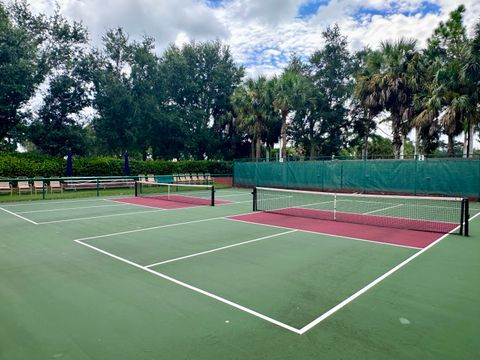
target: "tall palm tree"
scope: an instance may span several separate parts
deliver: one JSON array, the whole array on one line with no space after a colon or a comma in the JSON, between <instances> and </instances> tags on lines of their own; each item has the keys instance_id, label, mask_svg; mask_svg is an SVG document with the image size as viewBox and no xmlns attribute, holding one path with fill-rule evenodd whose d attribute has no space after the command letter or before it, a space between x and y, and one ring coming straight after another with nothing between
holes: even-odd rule
<instances>
[{"instance_id":1,"label":"tall palm tree","mask_svg":"<svg viewBox=\"0 0 480 360\"><path fill-rule=\"evenodd\" d=\"M354 91L354 97L359 101L361 106L364 110L363 120L364 122L363 157L368 159L368 144L370 132L374 127L373 118L383 110L381 101L381 90L377 83L372 81L372 76L380 70L382 58L382 54L378 51L368 53L365 62L356 75L356 81Z\"/></svg>"},{"instance_id":2,"label":"tall palm tree","mask_svg":"<svg viewBox=\"0 0 480 360\"><path fill-rule=\"evenodd\" d=\"M279 77L274 79L274 97L273 104L275 109L280 112L281 122L281 136L282 142L281 155L282 159L286 159L287 126L287 117L291 110L300 102L301 102L304 85L302 81L302 75L296 72L287 70Z\"/></svg>"},{"instance_id":3,"label":"tall palm tree","mask_svg":"<svg viewBox=\"0 0 480 360\"><path fill-rule=\"evenodd\" d=\"M480 20L475 27L474 36L468 48L464 63L460 73L460 77L463 82L468 84L469 92L469 120L467 124L468 138L467 157L472 149L473 139L473 127L480 123Z\"/></svg>"},{"instance_id":4,"label":"tall palm tree","mask_svg":"<svg viewBox=\"0 0 480 360\"><path fill-rule=\"evenodd\" d=\"M393 140L394 154L395 158L399 159L404 138L407 134L409 130L409 125L413 117L413 97L414 91L417 86L415 74L415 62L418 55L416 48L416 40L401 39L395 42L384 42L381 46L382 61L380 72L372 77L372 81L381 90L380 104L391 113L391 121Z\"/></svg>"},{"instance_id":5,"label":"tall palm tree","mask_svg":"<svg viewBox=\"0 0 480 360\"><path fill-rule=\"evenodd\" d=\"M234 92L232 96L232 102L237 118L237 126L251 136L256 149L252 152L252 158L259 159L261 152L262 133L264 133L266 128L266 122L269 110L270 102L268 98L268 81L266 77L262 76L257 79L248 79L243 86L238 87Z\"/></svg>"},{"instance_id":6,"label":"tall palm tree","mask_svg":"<svg viewBox=\"0 0 480 360\"><path fill-rule=\"evenodd\" d=\"M466 30L462 22L462 13L466 10L462 5L450 14L450 18L446 23L442 22L428 41L428 47L425 52L431 59L427 69L428 78L424 83L425 95L422 100L422 110L415 120L416 124L425 124L430 125L439 124L448 138L448 153L454 155L454 138L465 131L464 153L468 156L472 140L472 129L478 122L478 84L478 73L480 61L478 55L478 50L475 50L475 38L470 42L466 35ZM480 49L480 39L478 39L477 49ZM480 29L477 28L477 36L480 36Z\"/></svg>"}]
</instances>

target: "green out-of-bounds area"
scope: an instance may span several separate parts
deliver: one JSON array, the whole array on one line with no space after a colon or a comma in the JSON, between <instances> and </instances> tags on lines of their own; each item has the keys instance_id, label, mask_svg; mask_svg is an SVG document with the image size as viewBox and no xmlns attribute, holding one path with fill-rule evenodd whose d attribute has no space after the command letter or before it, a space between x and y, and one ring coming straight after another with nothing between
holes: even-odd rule
<instances>
[{"instance_id":1,"label":"green out-of-bounds area","mask_svg":"<svg viewBox=\"0 0 480 360\"><path fill-rule=\"evenodd\" d=\"M10 203L0 205L0 359L476 359L480 358L480 306L480 221L471 220L471 237L448 236L301 334L288 329L300 330L419 251L415 249L361 241L235 221L227 217L251 212L252 204L250 190L233 188L217 190L216 198L231 201L223 205L164 210L117 203L106 197ZM480 206L472 202L472 215L476 214Z\"/></svg>"}]
</instances>

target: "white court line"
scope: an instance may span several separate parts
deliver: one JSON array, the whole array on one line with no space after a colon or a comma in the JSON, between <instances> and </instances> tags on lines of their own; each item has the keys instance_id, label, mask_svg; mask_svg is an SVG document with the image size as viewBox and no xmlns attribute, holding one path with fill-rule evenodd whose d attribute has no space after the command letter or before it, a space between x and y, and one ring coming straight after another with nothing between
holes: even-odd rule
<instances>
[{"instance_id":1,"label":"white court line","mask_svg":"<svg viewBox=\"0 0 480 360\"><path fill-rule=\"evenodd\" d=\"M123 258L78 240L73 240L77 243L103 254L113 258L145 271L181 286L199 293L231 306L276 325L295 333L300 334L299 330L291 326L274 319L248 308L216 295L178 280L169 276Z\"/></svg>"},{"instance_id":2,"label":"white court line","mask_svg":"<svg viewBox=\"0 0 480 360\"><path fill-rule=\"evenodd\" d=\"M300 329L300 335L303 334L327 318L335 313L376 285L400 269L425 252L430 249L452 233L457 230L461 226L457 226L457 227L441 237L426 247L411 256L396 266L373 281L364 287L329 310L305 326ZM469 219L472 220L480 214L480 212Z\"/></svg>"},{"instance_id":3,"label":"white court line","mask_svg":"<svg viewBox=\"0 0 480 360\"><path fill-rule=\"evenodd\" d=\"M21 219L26 221L35 225L38 225L38 223L22 216L8 210L3 208L4 207L0 207L0 210L2 210Z\"/></svg>"},{"instance_id":4,"label":"white court line","mask_svg":"<svg viewBox=\"0 0 480 360\"><path fill-rule=\"evenodd\" d=\"M418 247L388 243L369 240L351 237L332 234L319 232L293 228L284 226L259 223L249 221L245 220L235 219L232 217L237 216L242 216L240 215L232 215L225 218L232 221L237 221L255 225L271 227L275 228L288 229L293 229L297 230L301 232L320 235L325 235L325 236L341 238L351 240L371 243L380 245L384 245L403 248L407 248L417 250L423 249ZM326 220L329 221L331 220Z\"/></svg>"},{"instance_id":5,"label":"white court line","mask_svg":"<svg viewBox=\"0 0 480 360\"><path fill-rule=\"evenodd\" d=\"M4 207L0 207L0 210L2 210L21 219L26 221L35 225L39 225L40 224L36 222L27 218L17 214L8 210L3 208Z\"/></svg>"},{"instance_id":6,"label":"white court line","mask_svg":"<svg viewBox=\"0 0 480 360\"><path fill-rule=\"evenodd\" d=\"M185 208L165 209L164 208L152 207L135 204L126 203L126 204L141 207L151 208L156 210L143 211L131 212L116 214L103 215L88 217L73 218L57 220L35 223L40 225L60 223L67 222L79 221L84 220L91 220L99 218L118 217L118 216L131 215L159 212L170 211L196 209L205 206L194 206ZM223 204L218 204L214 206L223 206L232 205L251 202L250 199L249 201L235 202ZM109 201L109 198L104 200Z\"/></svg>"},{"instance_id":7,"label":"white court line","mask_svg":"<svg viewBox=\"0 0 480 360\"><path fill-rule=\"evenodd\" d=\"M22 206L43 205L53 205L67 203L88 202L96 202L108 199L109 198L97 197L95 198L84 199L68 200L54 199L48 200L50 199L43 200L25 201L20 203L10 204L5 205L2 207L13 207Z\"/></svg>"},{"instance_id":8,"label":"white court line","mask_svg":"<svg viewBox=\"0 0 480 360\"><path fill-rule=\"evenodd\" d=\"M332 308L319 317L300 329L298 329L250 309L226 299L180 281L169 276L123 258L86 243L79 239L73 241L108 256L138 268L189 289L212 298L276 325L297 334L302 335L324 320L338 311L367 291L404 266L448 236L450 234L445 234L427 247L419 251L360 290ZM480 214L479 212L469 220L472 220ZM112 236L114 235L105 235L98 237ZM123 232L124 233L137 232L135 231ZM451 232L456 231L454 228ZM136 231L142 231L141 229Z\"/></svg>"},{"instance_id":9,"label":"white court line","mask_svg":"<svg viewBox=\"0 0 480 360\"><path fill-rule=\"evenodd\" d=\"M234 193L236 194L222 195L215 195L215 198L231 197L238 196L252 196L252 194L250 193Z\"/></svg>"},{"instance_id":10,"label":"white court line","mask_svg":"<svg viewBox=\"0 0 480 360\"><path fill-rule=\"evenodd\" d=\"M167 209L151 206L139 204L130 203L122 201L123 200L111 199L102 199L105 201L109 201L117 203L119 203L132 206L139 207L147 208L158 209L162 209L167 210Z\"/></svg>"},{"instance_id":11,"label":"white court line","mask_svg":"<svg viewBox=\"0 0 480 360\"><path fill-rule=\"evenodd\" d=\"M95 208L110 207L118 207L126 205L126 203L120 203L116 205L103 205L89 206L83 207L65 208L47 209L39 210L23 211L16 213L19 214L37 213L48 212L52 212L70 210L78 210Z\"/></svg>"},{"instance_id":12,"label":"white court line","mask_svg":"<svg viewBox=\"0 0 480 360\"><path fill-rule=\"evenodd\" d=\"M203 222L223 219L227 219L224 215L219 217L216 217L203 219L184 222L161 225L152 227L131 230L120 232L107 234L88 237L84 238L77 239L75 240L82 241L91 240L95 239L121 235L153 230L158 229L177 226ZM247 213L241 214L238 215L244 215L251 214L251 212Z\"/></svg>"},{"instance_id":13,"label":"white court line","mask_svg":"<svg viewBox=\"0 0 480 360\"><path fill-rule=\"evenodd\" d=\"M165 209L158 209L156 210L140 211L123 213L117 214L102 215L90 217L74 218L58 220L49 221L45 222L41 222L37 223L39 225L50 224L68 222L84 220L88 220L102 218L115 217L119 216L132 215L148 213L153 213L157 212L168 211Z\"/></svg>"},{"instance_id":14,"label":"white court line","mask_svg":"<svg viewBox=\"0 0 480 360\"><path fill-rule=\"evenodd\" d=\"M299 231L297 230L291 230L285 232L279 233L258 238L241 242L234 244L213 249L200 252L188 255L167 260L144 266L148 268L157 266L181 260L211 253L231 248L252 243L272 238Z\"/></svg>"},{"instance_id":15,"label":"white court line","mask_svg":"<svg viewBox=\"0 0 480 360\"><path fill-rule=\"evenodd\" d=\"M390 209L396 208L405 205L403 204L398 204L393 206L392 206L376 210L363 213L362 213L363 215L376 213L377 212L384 211Z\"/></svg>"}]
</instances>

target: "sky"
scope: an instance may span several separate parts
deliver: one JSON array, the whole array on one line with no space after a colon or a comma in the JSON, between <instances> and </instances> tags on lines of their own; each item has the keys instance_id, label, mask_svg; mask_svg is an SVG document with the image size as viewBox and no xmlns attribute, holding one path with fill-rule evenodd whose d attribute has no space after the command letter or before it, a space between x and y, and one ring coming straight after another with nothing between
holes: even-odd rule
<instances>
[{"instance_id":1,"label":"sky","mask_svg":"<svg viewBox=\"0 0 480 360\"><path fill-rule=\"evenodd\" d=\"M181 45L192 40L202 41L218 39L229 46L237 63L245 66L247 76L256 77L262 74L268 76L280 73L294 53L305 59L323 46L322 33L328 26L338 24L343 35L347 36L351 52L367 46L375 50L382 41L395 40L401 37L417 39L419 47L423 46L439 23L448 19L449 13L462 4L466 6L465 21L468 32L473 33L473 25L480 20L480 0L400 0L396 1L382 0L27 0L35 12L52 13L57 5L64 16L71 20L81 21L88 28L93 45L100 48L102 36L109 29L121 27L135 40L147 35L155 38L158 54L171 44ZM391 137L391 128L386 123L379 126L380 135ZM476 140L475 147L480 146Z\"/></svg>"},{"instance_id":2,"label":"sky","mask_svg":"<svg viewBox=\"0 0 480 360\"><path fill-rule=\"evenodd\" d=\"M419 46L423 45L439 22L447 19L449 13L461 4L466 6L465 22L470 32L475 22L480 20L480 0L401 0L397 1L379 0L56 0L27 0L35 11L51 13L57 3L65 16L72 20L82 21L89 29L92 43L97 46L101 46L101 38L107 29L123 27L133 40L146 34L155 38L159 53L171 43L180 45L191 40L201 41L219 39L229 45L236 61L246 67L247 75L253 77L263 74L269 75L281 72L293 53L306 58L322 46L321 32L337 22L343 34L348 37L351 51L366 47L377 48L381 41L397 39L403 37L419 39Z\"/></svg>"}]
</instances>

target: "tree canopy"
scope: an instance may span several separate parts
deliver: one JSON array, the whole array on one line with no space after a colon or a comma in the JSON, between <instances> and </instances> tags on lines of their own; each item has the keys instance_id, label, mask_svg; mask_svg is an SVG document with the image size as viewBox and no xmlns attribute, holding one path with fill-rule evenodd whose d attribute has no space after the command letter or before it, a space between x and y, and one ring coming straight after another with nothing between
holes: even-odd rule
<instances>
[{"instance_id":1,"label":"tree canopy","mask_svg":"<svg viewBox=\"0 0 480 360\"><path fill-rule=\"evenodd\" d=\"M90 44L88 30L80 23L67 21L57 9L51 16L33 14L25 0L17 0L8 5L0 4L0 149L12 151L19 145L51 155L64 155L69 148L77 155L112 155L120 157L125 151L138 158L173 159L231 159L249 156L255 159L270 156L277 143L279 158L295 155L310 158L343 154L366 157L380 155L401 157L410 150L412 137L415 154L425 154L446 151L453 155L458 135L464 135L463 149L465 156L471 155L474 134L480 121L480 21L470 38L463 22L466 9L462 5L453 11L447 21L439 23L422 49L415 40L403 38L382 42L379 48L354 51L338 25L328 26L322 34L322 46L307 57L292 53L288 66L273 77L245 78L245 68L235 62L230 48L220 41L190 42L181 46L171 45L161 52L157 51L155 39L146 35L132 39L121 27L107 30L98 49Z\"/></svg>"}]
</instances>

